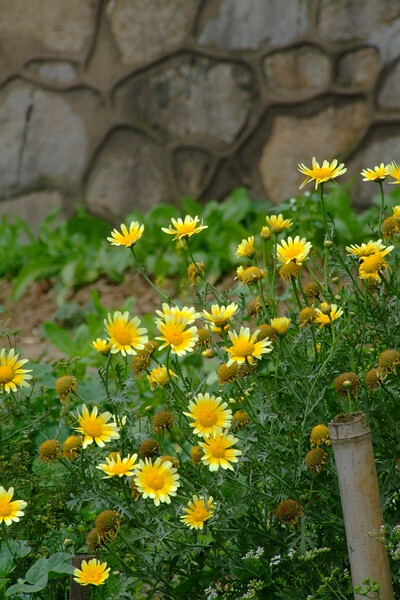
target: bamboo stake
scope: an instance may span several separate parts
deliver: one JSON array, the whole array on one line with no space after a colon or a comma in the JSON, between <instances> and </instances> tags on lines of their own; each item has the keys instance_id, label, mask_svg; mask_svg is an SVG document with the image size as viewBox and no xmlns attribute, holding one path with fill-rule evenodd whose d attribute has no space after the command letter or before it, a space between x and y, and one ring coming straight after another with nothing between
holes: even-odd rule
<instances>
[{"instance_id":1,"label":"bamboo stake","mask_svg":"<svg viewBox=\"0 0 400 600\"><path fill-rule=\"evenodd\" d=\"M375 538L381 537L382 513L372 445L371 433L363 412L337 415L329 425L330 434L337 470L341 500L344 517L353 586L359 586L367 578L374 579L380 586L380 600L394 600L388 553L385 545ZM355 600L364 600L365 596L354 593Z\"/></svg>"}]
</instances>

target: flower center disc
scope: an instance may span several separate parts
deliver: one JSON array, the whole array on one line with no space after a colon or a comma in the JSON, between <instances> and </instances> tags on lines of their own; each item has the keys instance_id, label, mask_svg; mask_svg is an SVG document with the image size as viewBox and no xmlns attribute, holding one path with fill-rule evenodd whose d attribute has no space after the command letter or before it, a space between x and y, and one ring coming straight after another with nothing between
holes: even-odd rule
<instances>
[{"instance_id":1,"label":"flower center disc","mask_svg":"<svg viewBox=\"0 0 400 600\"><path fill-rule=\"evenodd\" d=\"M178 331L173 331L168 334L168 338L171 345L178 346L183 343L183 336L182 332Z\"/></svg>"},{"instance_id":2,"label":"flower center disc","mask_svg":"<svg viewBox=\"0 0 400 600\"><path fill-rule=\"evenodd\" d=\"M332 170L328 168L324 168L320 167L322 168L313 168L313 178L324 179L332 176Z\"/></svg>"},{"instance_id":3,"label":"flower center disc","mask_svg":"<svg viewBox=\"0 0 400 600\"><path fill-rule=\"evenodd\" d=\"M12 380L14 375L14 371L10 366L4 365L0 367L0 383L6 383Z\"/></svg>"},{"instance_id":4,"label":"flower center disc","mask_svg":"<svg viewBox=\"0 0 400 600\"><path fill-rule=\"evenodd\" d=\"M208 511L203 507L198 507L193 511L192 516L195 521L197 521L201 522L207 519L208 515Z\"/></svg>"},{"instance_id":5,"label":"flower center disc","mask_svg":"<svg viewBox=\"0 0 400 600\"><path fill-rule=\"evenodd\" d=\"M220 442L214 441L210 441L209 444L210 449L212 456L216 458L220 458L224 457L226 449Z\"/></svg>"},{"instance_id":6,"label":"flower center disc","mask_svg":"<svg viewBox=\"0 0 400 600\"><path fill-rule=\"evenodd\" d=\"M252 354L254 348L254 344L248 341L240 341L236 343L234 347L234 351L236 355L242 357L246 357Z\"/></svg>"},{"instance_id":7,"label":"flower center disc","mask_svg":"<svg viewBox=\"0 0 400 600\"><path fill-rule=\"evenodd\" d=\"M147 479L147 483L149 487L155 490L157 490L163 487L164 483L164 477L155 471L154 473L152 473L148 474Z\"/></svg>"},{"instance_id":8,"label":"flower center disc","mask_svg":"<svg viewBox=\"0 0 400 600\"><path fill-rule=\"evenodd\" d=\"M98 437L102 434L104 430L103 428L103 424L97 420L91 421L93 420L87 420L81 425L87 435L94 437Z\"/></svg>"},{"instance_id":9,"label":"flower center disc","mask_svg":"<svg viewBox=\"0 0 400 600\"><path fill-rule=\"evenodd\" d=\"M209 427L215 425L217 421L217 417L216 413L208 409L203 409L200 413L198 417L198 419L202 426Z\"/></svg>"},{"instance_id":10,"label":"flower center disc","mask_svg":"<svg viewBox=\"0 0 400 600\"><path fill-rule=\"evenodd\" d=\"M368 273L373 273L379 271L379 270L382 266L383 262L382 258L378 256L370 255L364 259L362 264L363 266L364 271Z\"/></svg>"},{"instance_id":11,"label":"flower center disc","mask_svg":"<svg viewBox=\"0 0 400 600\"><path fill-rule=\"evenodd\" d=\"M119 326L119 327L114 328L113 335L119 344L123 345L127 345L131 344L133 336L132 335L124 326Z\"/></svg>"},{"instance_id":12,"label":"flower center disc","mask_svg":"<svg viewBox=\"0 0 400 600\"><path fill-rule=\"evenodd\" d=\"M8 501L6 502L0 502L0 516L4 517L10 515L11 511L10 503Z\"/></svg>"}]
</instances>

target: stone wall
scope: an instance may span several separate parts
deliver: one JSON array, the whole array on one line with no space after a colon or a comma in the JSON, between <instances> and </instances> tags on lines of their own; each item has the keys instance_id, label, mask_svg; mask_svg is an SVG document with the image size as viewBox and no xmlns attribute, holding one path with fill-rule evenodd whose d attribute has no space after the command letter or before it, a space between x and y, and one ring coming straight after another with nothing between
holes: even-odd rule
<instances>
[{"instance_id":1,"label":"stone wall","mask_svg":"<svg viewBox=\"0 0 400 600\"><path fill-rule=\"evenodd\" d=\"M79 201L93 212L117 221L136 206L143 210L160 201L176 201L185 194L202 199L222 197L238 184L248 186L253 197L269 197L276 202L296 193L301 179L296 163L338 156L349 164L349 179L363 168L394 159L400 161L400 0L0 0L0 211L18 213L32 221L41 219L52 207L63 205L67 212ZM359 180L354 189L357 203L366 202L372 188Z\"/></svg>"}]
</instances>

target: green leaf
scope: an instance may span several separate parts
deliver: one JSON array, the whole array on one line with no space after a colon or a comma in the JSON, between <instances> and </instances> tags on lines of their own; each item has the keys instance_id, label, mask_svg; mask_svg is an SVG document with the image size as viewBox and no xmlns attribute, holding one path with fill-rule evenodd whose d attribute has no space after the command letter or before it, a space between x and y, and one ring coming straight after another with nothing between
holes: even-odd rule
<instances>
[{"instance_id":1,"label":"green leaf","mask_svg":"<svg viewBox=\"0 0 400 600\"><path fill-rule=\"evenodd\" d=\"M26 265L21 270L18 276L14 279L12 296L15 301L19 299L32 282L36 280L45 278L55 274L60 270L60 265L55 263L47 258L42 259L38 259L34 262Z\"/></svg>"},{"instance_id":2,"label":"green leaf","mask_svg":"<svg viewBox=\"0 0 400 600\"><path fill-rule=\"evenodd\" d=\"M6 594L7 597L11 596L17 593L23 593L32 594L39 591L43 590L46 586L48 582L48 573L46 572L32 585L27 584L23 583L18 583L11 586L7 589Z\"/></svg>"},{"instance_id":3,"label":"green leaf","mask_svg":"<svg viewBox=\"0 0 400 600\"><path fill-rule=\"evenodd\" d=\"M80 349L66 332L61 328L55 324L50 322L46 322L43 326L43 329L46 336L54 346L55 346L63 353L67 356L71 358L80 355Z\"/></svg>"},{"instance_id":4,"label":"green leaf","mask_svg":"<svg viewBox=\"0 0 400 600\"><path fill-rule=\"evenodd\" d=\"M47 559L48 561L47 567L49 571L57 573L65 573L72 574L74 571L74 567L68 562L72 556L70 553L59 552L52 555Z\"/></svg>"}]
</instances>

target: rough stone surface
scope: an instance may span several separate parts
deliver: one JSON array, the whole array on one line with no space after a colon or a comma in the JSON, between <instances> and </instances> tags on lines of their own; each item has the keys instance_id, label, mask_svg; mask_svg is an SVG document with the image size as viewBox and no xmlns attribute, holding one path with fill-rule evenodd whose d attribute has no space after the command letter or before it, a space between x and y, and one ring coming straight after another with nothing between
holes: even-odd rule
<instances>
[{"instance_id":1,"label":"rough stone surface","mask_svg":"<svg viewBox=\"0 0 400 600\"><path fill-rule=\"evenodd\" d=\"M177 65L173 64L159 72L143 78L139 81L132 80L123 85L116 94L117 105L121 114L131 113L132 117L152 127L184 140L203 137L222 143L230 143L236 138L244 124L251 108L251 76L249 70L233 63L219 62L201 57L192 57Z\"/></svg>"},{"instance_id":2,"label":"rough stone surface","mask_svg":"<svg viewBox=\"0 0 400 600\"><path fill-rule=\"evenodd\" d=\"M345 53L340 59L338 69L338 84L345 86L361 86L365 88L371 88L375 83L379 72L380 64L379 53L374 47L364 47Z\"/></svg>"},{"instance_id":3,"label":"rough stone surface","mask_svg":"<svg viewBox=\"0 0 400 600\"><path fill-rule=\"evenodd\" d=\"M8 217L15 215L21 218L28 223L33 233L36 234L40 223L47 217L52 210L63 207L63 199L60 193L55 191L40 191L6 200L0 201L0 216L6 215ZM34 214L34 220L32 217Z\"/></svg>"},{"instance_id":4,"label":"rough stone surface","mask_svg":"<svg viewBox=\"0 0 400 600\"><path fill-rule=\"evenodd\" d=\"M318 30L321 36L326 39L334 41L345 41L355 39L362 39L379 29L381 30L392 23L395 19L400 18L400 3L392 0L362 0L362 2L354 2L354 0L321 0L319 8Z\"/></svg>"},{"instance_id":5,"label":"rough stone surface","mask_svg":"<svg viewBox=\"0 0 400 600\"><path fill-rule=\"evenodd\" d=\"M371 203L372 197L378 194L379 191L376 186L368 182L363 182L359 175L361 171L366 168L372 168L382 162L386 164L393 161L399 162L400 148L400 125L394 126L391 124L374 128L369 137L368 141L361 152L357 153L356 157L352 159L348 166L349 173L349 177L353 176L355 179L355 185L353 191L353 197L356 204L365 206ZM397 186L388 186L388 188Z\"/></svg>"},{"instance_id":6,"label":"rough stone surface","mask_svg":"<svg viewBox=\"0 0 400 600\"><path fill-rule=\"evenodd\" d=\"M119 217L137 208L144 210L160 202L172 200L168 179L165 169L166 158L163 149L140 134L127 130L118 130L111 134L97 156L88 181L86 198L90 208L96 213L109 218Z\"/></svg>"},{"instance_id":7,"label":"rough stone surface","mask_svg":"<svg viewBox=\"0 0 400 600\"><path fill-rule=\"evenodd\" d=\"M381 109L400 110L400 61L398 61L395 66L384 81L378 96L378 104Z\"/></svg>"},{"instance_id":8,"label":"rough stone surface","mask_svg":"<svg viewBox=\"0 0 400 600\"><path fill-rule=\"evenodd\" d=\"M305 89L308 90L320 90L326 88L330 82L331 72L331 66L329 57L323 52L317 48L309 45L304 45L291 50L276 52L267 56L264 60L263 67L269 86L276 88L281 88L289 90Z\"/></svg>"},{"instance_id":9,"label":"rough stone surface","mask_svg":"<svg viewBox=\"0 0 400 600\"><path fill-rule=\"evenodd\" d=\"M84 122L71 108L68 102L59 95L41 90L30 85L15 81L9 84L0 94L0 192L9 193L20 187L24 187L42 179L50 178L64 185L76 183L80 178L86 161L87 145Z\"/></svg>"},{"instance_id":10,"label":"rough stone surface","mask_svg":"<svg viewBox=\"0 0 400 600\"><path fill-rule=\"evenodd\" d=\"M265 43L278 44L286 44L303 34L307 28L307 21L309 0L292 0L288 3L281 0L232 0L223 0L216 16L212 17L206 12L204 16L202 28L198 39L201 44L211 44L224 49L256 49ZM211 2L210 9L215 12L215 6Z\"/></svg>"},{"instance_id":11,"label":"rough stone surface","mask_svg":"<svg viewBox=\"0 0 400 600\"><path fill-rule=\"evenodd\" d=\"M378 48L382 62L386 63L400 56L400 47L399 43L400 33L400 17L390 22L376 27L370 32L365 41Z\"/></svg>"},{"instance_id":12,"label":"rough stone surface","mask_svg":"<svg viewBox=\"0 0 400 600\"><path fill-rule=\"evenodd\" d=\"M38 46L51 51L75 54L85 51L94 33L96 11L100 0L70 0L66 1L58 0L0 0L0 34L3 44L6 39L15 38L21 46L21 38L25 42L27 55L32 47Z\"/></svg>"},{"instance_id":13,"label":"rough stone surface","mask_svg":"<svg viewBox=\"0 0 400 600\"><path fill-rule=\"evenodd\" d=\"M180 188L183 194L198 197L205 186L205 181L211 162L210 155L206 152L197 149L185 148L181 148L175 151L174 160L174 172Z\"/></svg>"},{"instance_id":14,"label":"rough stone surface","mask_svg":"<svg viewBox=\"0 0 400 600\"><path fill-rule=\"evenodd\" d=\"M114 0L108 4L108 13L114 38L120 50L122 61L132 66L139 66L152 61L182 45L190 30L195 14L197 6L197 0L148 0L144 2L140 0Z\"/></svg>"},{"instance_id":15,"label":"rough stone surface","mask_svg":"<svg viewBox=\"0 0 400 600\"><path fill-rule=\"evenodd\" d=\"M64 61L33 61L27 66L27 70L46 81L56 83L68 84L74 81L77 75L76 68L72 63Z\"/></svg>"},{"instance_id":16,"label":"rough stone surface","mask_svg":"<svg viewBox=\"0 0 400 600\"><path fill-rule=\"evenodd\" d=\"M288 197L297 194L302 176L297 170L298 163L303 163L311 165L312 156L316 156L317 160L332 159L349 149L363 131L367 123L367 115L365 102L359 100L338 104L333 101L331 105L317 113L307 117L301 117L294 115L279 115L274 118L270 138L264 146L259 164L259 171L263 185L269 197L275 202L279 202Z\"/></svg>"}]
</instances>

